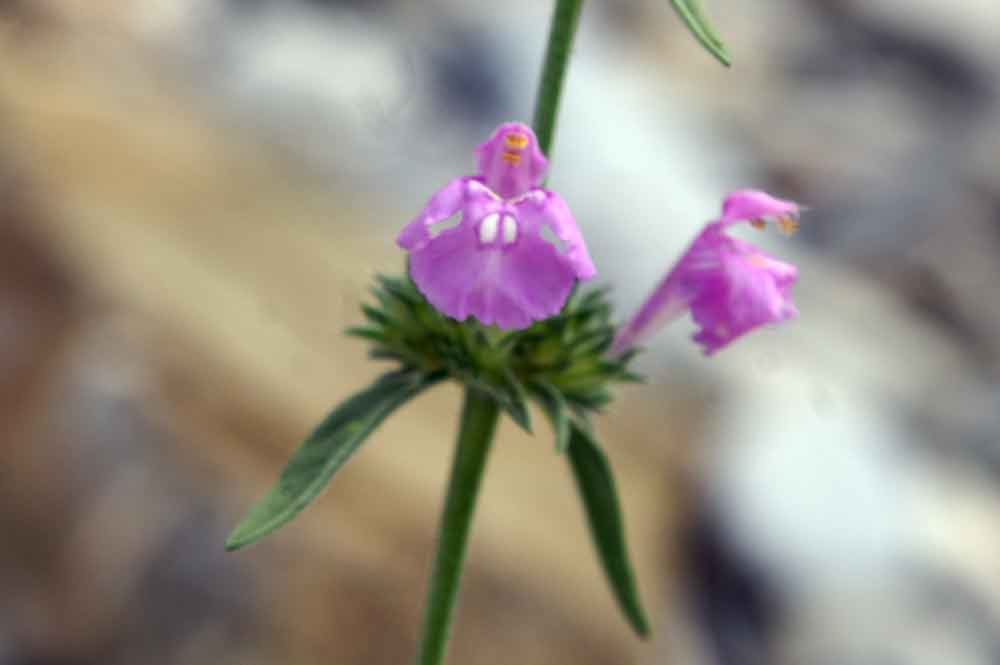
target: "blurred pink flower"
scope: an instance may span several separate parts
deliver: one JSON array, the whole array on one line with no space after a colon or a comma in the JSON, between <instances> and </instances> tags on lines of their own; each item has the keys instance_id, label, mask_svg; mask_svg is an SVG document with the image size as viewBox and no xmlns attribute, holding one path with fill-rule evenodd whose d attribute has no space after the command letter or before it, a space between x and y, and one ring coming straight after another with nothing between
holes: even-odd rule
<instances>
[{"instance_id":1,"label":"blurred pink flower","mask_svg":"<svg viewBox=\"0 0 1000 665\"><path fill-rule=\"evenodd\" d=\"M557 194L540 187L548 166L532 130L519 122L500 125L490 139L477 148L479 174L454 179L433 196L418 216L401 230L396 243L410 252L410 274L415 284L433 306L445 314L461 321L471 315L483 323L515 330L558 313L577 279L589 279L596 273L581 234L567 205ZM461 212L459 225L432 236L430 226ZM546 225L563 245L562 251L540 235Z\"/></svg>"},{"instance_id":2,"label":"blurred pink flower","mask_svg":"<svg viewBox=\"0 0 1000 665\"><path fill-rule=\"evenodd\" d=\"M780 322L797 315L797 310L792 302L791 289L797 278L796 266L773 259L751 243L731 237L725 231L730 226L745 220L758 229L771 221L787 234L797 229L800 209L797 203L778 199L758 190L739 190L724 199L721 218L709 223L632 318L619 332L612 348L613 353L619 354L638 344L689 309L700 328L693 338L709 356L741 336L763 325Z\"/></svg>"}]
</instances>

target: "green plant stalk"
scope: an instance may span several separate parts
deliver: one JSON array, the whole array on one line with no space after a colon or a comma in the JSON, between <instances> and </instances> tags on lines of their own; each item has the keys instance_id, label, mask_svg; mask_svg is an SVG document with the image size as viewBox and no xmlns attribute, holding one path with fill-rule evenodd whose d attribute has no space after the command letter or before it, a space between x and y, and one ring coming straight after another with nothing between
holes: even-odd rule
<instances>
[{"instance_id":1,"label":"green plant stalk","mask_svg":"<svg viewBox=\"0 0 1000 665\"><path fill-rule=\"evenodd\" d=\"M537 94L532 125L538 139L540 149L546 157L551 158L551 151L562 90L574 39L584 0L557 0L552 19L541 77Z\"/></svg>"},{"instance_id":2,"label":"green plant stalk","mask_svg":"<svg viewBox=\"0 0 1000 665\"><path fill-rule=\"evenodd\" d=\"M450 633L453 613L467 547L467 542L476 501L499 415L499 406L493 398L476 388L467 387L455 455L440 526L438 547L429 589L423 629L423 636L418 655L417 665L439 665L443 662Z\"/></svg>"},{"instance_id":3,"label":"green plant stalk","mask_svg":"<svg viewBox=\"0 0 1000 665\"><path fill-rule=\"evenodd\" d=\"M500 412L498 403L487 394L473 387L467 387L454 460L439 530L439 540L428 595L421 641L417 661L418 665L439 665L443 663L450 632L475 504ZM557 0L552 19L533 120L533 125L542 153L550 157L562 88L582 7L583 0Z\"/></svg>"}]
</instances>

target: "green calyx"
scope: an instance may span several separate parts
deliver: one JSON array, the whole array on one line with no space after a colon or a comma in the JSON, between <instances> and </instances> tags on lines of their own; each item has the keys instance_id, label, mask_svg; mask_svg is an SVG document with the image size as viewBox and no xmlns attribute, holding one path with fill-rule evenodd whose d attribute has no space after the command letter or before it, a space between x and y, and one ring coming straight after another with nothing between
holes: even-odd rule
<instances>
[{"instance_id":1,"label":"green calyx","mask_svg":"<svg viewBox=\"0 0 1000 665\"><path fill-rule=\"evenodd\" d=\"M611 384L642 380L627 368L633 352L614 358L607 355L615 334L606 288L573 294L559 314L523 330L507 332L472 321L458 322L441 314L429 304L408 277L379 276L373 292L378 304L362 306L368 324L348 329L347 334L368 340L373 345L369 353L373 358L395 360L404 367L428 373L443 371L456 380L489 393L515 421L529 432L531 427L526 401L534 398L548 414L556 407L585 422L589 413L599 410L611 400Z\"/></svg>"}]
</instances>

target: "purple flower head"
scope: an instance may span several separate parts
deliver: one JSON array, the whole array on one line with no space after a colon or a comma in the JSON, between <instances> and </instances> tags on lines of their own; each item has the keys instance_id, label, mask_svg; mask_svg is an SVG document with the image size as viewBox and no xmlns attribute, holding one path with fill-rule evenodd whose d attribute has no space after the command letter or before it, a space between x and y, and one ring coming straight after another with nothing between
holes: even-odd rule
<instances>
[{"instance_id":1,"label":"purple flower head","mask_svg":"<svg viewBox=\"0 0 1000 665\"><path fill-rule=\"evenodd\" d=\"M777 199L757 190L740 190L726 197L721 218L708 224L633 317L619 332L613 347L613 353L621 353L648 338L651 334L689 309L700 330L693 336L709 356L748 332L763 325L781 322L798 314L791 298L791 289L797 278L796 266L774 259L752 244L728 235L725 229L736 223L747 221L756 228L763 228L770 220L785 232L795 231L800 207L796 203Z\"/></svg>"},{"instance_id":2,"label":"purple flower head","mask_svg":"<svg viewBox=\"0 0 1000 665\"><path fill-rule=\"evenodd\" d=\"M438 191L421 212L398 235L397 244L410 252L410 273L414 283L433 306L448 316L462 321L471 315L483 323L506 329L519 329L560 312L576 279L589 279L596 273L580 232L566 203L555 193L540 187L547 165L531 129L520 123L501 124L489 140L478 147L479 174L455 179ZM458 213L462 214L458 225L434 235L429 227ZM562 249L544 239L540 233L546 226L561 243Z\"/></svg>"}]
</instances>

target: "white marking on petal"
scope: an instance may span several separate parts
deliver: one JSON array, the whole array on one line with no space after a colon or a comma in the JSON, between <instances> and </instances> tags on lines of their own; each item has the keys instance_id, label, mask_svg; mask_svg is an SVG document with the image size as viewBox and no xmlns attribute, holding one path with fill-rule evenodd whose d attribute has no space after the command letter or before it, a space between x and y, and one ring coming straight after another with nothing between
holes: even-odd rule
<instances>
[{"instance_id":1,"label":"white marking on petal","mask_svg":"<svg viewBox=\"0 0 1000 665\"><path fill-rule=\"evenodd\" d=\"M498 234L499 214L493 213L486 216L482 221L479 229L480 241L483 244L492 244L496 239Z\"/></svg>"},{"instance_id":2,"label":"white marking on petal","mask_svg":"<svg viewBox=\"0 0 1000 665\"><path fill-rule=\"evenodd\" d=\"M503 244L513 244L517 238L517 222L511 215L505 215L503 218Z\"/></svg>"}]
</instances>

